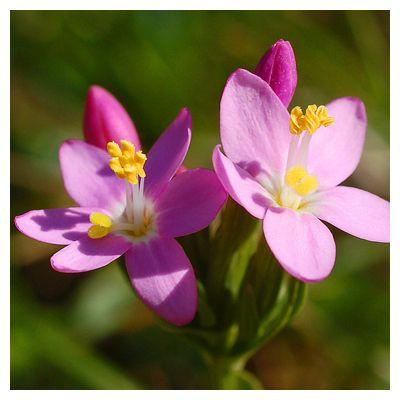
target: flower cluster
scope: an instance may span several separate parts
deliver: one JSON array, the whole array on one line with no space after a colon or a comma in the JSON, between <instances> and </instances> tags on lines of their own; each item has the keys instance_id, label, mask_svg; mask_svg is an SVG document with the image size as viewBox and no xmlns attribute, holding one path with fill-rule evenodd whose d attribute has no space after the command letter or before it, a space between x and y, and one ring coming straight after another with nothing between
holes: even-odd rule
<instances>
[{"instance_id":1,"label":"flower cluster","mask_svg":"<svg viewBox=\"0 0 400 400\"><path fill-rule=\"evenodd\" d=\"M324 221L363 239L380 242L389 242L389 203L373 194L340 184L351 175L360 160L367 126L365 107L359 99L348 97L337 99L324 106L309 105L304 113L298 105L288 112L287 108L293 97L297 83L296 61L290 44L280 39L263 57L253 73L243 69L236 70L227 81L221 100L220 125L221 144L215 147L212 157L215 172L204 168L186 170L182 165L191 141L191 117L188 109L183 109L146 154L142 151L139 136L133 123L122 105L105 89L94 85L88 92L84 120L84 140L68 140L61 145L59 156L64 187L77 206L63 209L34 210L16 217L15 224L22 233L39 241L66 246L51 257L51 266L57 271L71 273L83 272L103 267L123 255L130 280L138 296L159 316L176 326L186 324L193 320L197 307L196 278L190 261L176 238L197 232L207 227L215 218L227 199L227 194L254 217L262 220L265 239L272 252L283 268L294 277L305 282L318 282L330 275L335 259L335 241Z\"/></svg>"}]
</instances>

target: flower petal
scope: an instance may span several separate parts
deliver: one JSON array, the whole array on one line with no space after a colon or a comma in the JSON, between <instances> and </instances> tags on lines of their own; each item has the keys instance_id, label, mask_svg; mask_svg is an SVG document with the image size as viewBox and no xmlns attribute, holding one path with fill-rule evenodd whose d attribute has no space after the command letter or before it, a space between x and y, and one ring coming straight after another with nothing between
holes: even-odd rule
<instances>
[{"instance_id":1,"label":"flower petal","mask_svg":"<svg viewBox=\"0 0 400 400\"><path fill-rule=\"evenodd\" d=\"M221 101L221 115L220 119L222 144L226 155L236 164L249 171L254 176L261 171L271 174L283 174L286 164L291 135L289 131L289 115L285 107L271 88L263 79L245 70L239 69L231 75L225 87Z\"/></svg>"},{"instance_id":2,"label":"flower petal","mask_svg":"<svg viewBox=\"0 0 400 400\"><path fill-rule=\"evenodd\" d=\"M315 282L325 279L330 273L334 265L335 259L335 243L332 234L326 226L314 216L310 214L300 214L290 209L280 208L270 208L267 212L264 221L264 233L271 250L279 262L286 271L293 276L305 282Z\"/></svg>"},{"instance_id":3,"label":"flower petal","mask_svg":"<svg viewBox=\"0 0 400 400\"><path fill-rule=\"evenodd\" d=\"M191 117L188 110L184 107L173 122L158 139L149 151L147 161L145 165L146 176L145 181L145 189L146 193L150 193L154 196L165 187L165 186L175 174L181 165L185 157L188 150L191 138Z\"/></svg>"},{"instance_id":4,"label":"flower petal","mask_svg":"<svg viewBox=\"0 0 400 400\"><path fill-rule=\"evenodd\" d=\"M213 164L217 175L225 189L233 199L247 210L250 214L259 219L264 218L265 213L270 201L266 196L266 190L245 170L236 165L221 152L219 144L214 148L213 157Z\"/></svg>"},{"instance_id":5,"label":"flower petal","mask_svg":"<svg viewBox=\"0 0 400 400\"><path fill-rule=\"evenodd\" d=\"M162 236L175 237L187 235L198 231L208 226L214 219L226 200L227 195L216 174L212 171L200 168L185 171L173 178L165 190L162 194L162 198L157 203L157 214L158 212L157 224L159 231Z\"/></svg>"},{"instance_id":6,"label":"flower petal","mask_svg":"<svg viewBox=\"0 0 400 400\"><path fill-rule=\"evenodd\" d=\"M387 201L371 193L352 187L339 186L328 190L318 194L318 202L313 209L313 213L319 218L327 222L348 233L363 239L379 242L390 243L390 203Z\"/></svg>"},{"instance_id":7,"label":"flower petal","mask_svg":"<svg viewBox=\"0 0 400 400\"><path fill-rule=\"evenodd\" d=\"M94 208L84 208L79 207L75 208L35 210L30 211L15 218L15 224L18 230L27 236L43 242L62 245L68 244L86 235L88 230L91 225L89 218L90 214L97 211L102 212L105 211Z\"/></svg>"},{"instance_id":8,"label":"flower petal","mask_svg":"<svg viewBox=\"0 0 400 400\"><path fill-rule=\"evenodd\" d=\"M290 42L280 39L275 43L261 59L255 70L255 74L259 76L268 83L286 107L288 106L292 99L297 85L297 73L295 56L292 48Z\"/></svg>"},{"instance_id":9,"label":"flower petal","mask_svg":"<svg viewBox=\"0 0 400 400\"><path fill-rule=\"evenodd\" d=\"M99 207L110 209L115 203L123 201L125 192L125 186L124 181L116 177L109 167L108 164L110 157L106 152L92 145L86 143L80 140L68 140L61 145L59 155L61 167L61 171L64 181L64 185L71 198L80 206Z\"/></svg>"},{"instance_id":10,"label":"flower petal","mask_svg":"<svg viewBox=\"0 0 400 400\"><path fill-rule=\"evenodd\" d=\"M124 108L112 94L102 87L94 85L90 87L87 96L84 115L84 133L86 141L106 151L107 142L112 141L119 143L122 138L133 143L137 149L140 149L140 141L135 127L130 117Z\"/></svg>"},{"instance_id":11,"label":"flower petal","mask_svg":"<svg viewBox=\"0 0 400 400\"><path fill-rule=\"evenodd\" d=\"M194 317L197 307L197 294L196 281L191 264L180 245L172 238L157 238L145 243L138 244L126 253L126 265L132 284L141 300L161 317L172 324L182 325L189 323Z\"/></svg>"},{"instance_id":12,"label":"flower petal","mask_svg":"<svg viewBox=\"0 0 400 400\"><path fill-rule=\"evenodd\" d=\"M334 100L326 106L328 110L328 114L334 117L334 122L331 126L324 128L320 128L313 136L310 145L308 159L308 168L311 174L316 174L321 188L329 188L338 185L350 176L358 165L362 152L366 133L367 119L364 104L357 98L347 97Z\"/></svg>"},{"instance_id":13,"label":"flower petal","mask_svg":"<svg viewBox=\"0 0 400 400\"><path fill-rule=\"evenodd\" d=\"M51 265L57 272L72 273L76 273L88 271L103 267L119 257L127 251L133 245L120 237L110 235L100 239L92 239L86 236L68 245L53 255L51 259Z\"/></svg>"}]
</instances>

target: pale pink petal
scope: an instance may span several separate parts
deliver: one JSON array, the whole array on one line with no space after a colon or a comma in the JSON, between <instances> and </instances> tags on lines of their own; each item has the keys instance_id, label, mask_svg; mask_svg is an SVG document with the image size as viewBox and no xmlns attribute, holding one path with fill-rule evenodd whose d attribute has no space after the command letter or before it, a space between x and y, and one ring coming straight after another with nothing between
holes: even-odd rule
<instances>
[{"instance_id":1,"label":"pale pink petal","mask_svg":"<svg viewBox=\"0 0 400 400\"><path fill-rule=\"evenodd\" d=\"M220 146L216 146L213 153L213 164L217 175L225 189L234 200L245 208L250 214L259 219L263 219L267 208L271 201L266 196L266 190L245 170L236 165L224 155L221 153Z\"/></svg>"},{"instance_id":2,"label":"pale pink petal","mask_svg":"<svg viewBox=\"0 0 400 400\"><path fill-rule=\"evenodd\" d=\"M357 98L346 97L335 100L327 104L328 114L334 117L334 123L330 126L325 128L321 127L317 132L313 134L310 146L308 160L308 168L311 173L317 175L321 189L328 188L338 185L346 179L353 173L359 162L362 152L366 133L367 119L364 104Z\"/></svg>"},{"instance_id":3,"label":"pale pink petal","mask_svg":"<svg viewBox=\"0 0 400 400\"><path fill-rule=\"evenodd\" d=\"M314 216L310 214L301 214L290 209L282 208L270 208L267 212L264 221L264 233L271 250L279 262L286 271L293 276L305 282L316 282L325 279L330 273L334 265L335 259L335 243L332 234L326 226Z\"/></svg>"},{"instance_id":4,"label":"pale pink petal","mask_svg":"<svg viewBox=\"0 0 400 400\"><path fill-rule=\"evenodd\" d=\"M108 142L113 141L119 143L121 139L129 140L138 148L140 148L140 141L135 127L130 117L124 108L112 94L100 86L95 85L90 87L87 96L84 117L84 134L87 142L105 150Z\"/></svg>"},{"instance_id":5,"label":"pale pink petal","mask_svg":"<svg viewBox=\"0 0 400 400\"><path fill-rule=\"evenodd\" d=\"M288 106L292 99L297 85L297 73L295 56L292 48L290 42L280 39L275 43L261 59L255 70L255 74L259 76L268 83L286 107Z\"/></svg>"},{"instance_id":6,"label":"pale pink petal","mask_svg":"<svg viewBox=\"0 0 400 400\"><path fill-rule=\"evenodd\" d=\"M191 117L188 110L184 107L173 122L158 139L148 153L148 158L145 167L146 174L145 183L145 187L146 193L150 193L154 196L162 190L179 169L185 157L188 150L191 138Z\"/></svg>"},{"instance_id":7,"label":"pale pink petal","mask_svg":"<svg viewBox=\"0 0 400 400\"><path fill-rule=\"evenodd\" d=\"M263 79L245 70L239 69L231 75L225 87L221 101L220 119L221 139L224 151L228 158L255 176L260 172L265 172L269 174L282 174L285 169L291 135L289 131L289 114L285 107L271 88Z\"/></svg>"},{"instance_id":8,"label":"pale pink petal","mask_svg":"<svg viewBox=\"0 0 400 400\"><path fill-rule=\"evenodd\" d=\"M187 235L198 231L206 227L213 221L226 200L227 195L219 180L214 172L206 169L193 169L182 173L173 178L163 193L161 198L157 203L157 227L161 236L175 237Z\"/></svg>"},{"instance_id":9,"label":"pale pink petal","mask_svg":"<svg viewBox=\"0 0 400 400\"><path fill-rule=\"evenodd\" d=\"M76 273L88 271L100 268L112 262L126 252L133 244L118 236L109 235L100 239L91 239L87 235L78 240L73 242L53 255L51 259L51 265L57 272L72 273Z\"/></svg>"},{"instance_id":10,"label":"pale pink petal","mask_svg":"<svg viewBox=\"0 0 400 400\"><path fill-rule=\"evenodd\" d=\"M348 233L363 239L379 242L390 242L390 203L387 201L371 193L352 187L339 186L334 188L329 189L318 194L318 201L313 208L313 213L319 218L327 222Z\"/></svg>"},{"instance_id":11,"label":"pale pink petal","mask_svg":"<svg viewBox=\"0 0 400 400\"><path fill-rule=\"evenodd\" d=\"M108 166L110 157L107 152L80 140L68 140L61 145L59 155L61 170L65 188L72 199L80 206L110 208L115 204L123 201L125 194L125 185L124 180L118 179Z\"/></svg>"},{"instance_id":12,"label":"pale pink petal","mask_svg":"<svg viewBox=\"0 0 400 400\"><path fill-rule=\"evenodd\" d=\"M87 235L88 229L91 225L89 217L92 212L106 212L97 208L83 208L77 208L52 209L38 210L33 210L21 215L15 217L15 224L18 230L27 236L40 241L53 244L58 244L63 245L68 244L82 237Z\"/></svg>"},{"instance_id":13,"label":"pale pink petal","mask_svg":"<svg viewBox=\"0 0 400 400\"><path fill-rule=\"evenodd\" d=\"M126 265L133 286L136 292L145 304L161 317L172 324L179 325L188 324L194 317L197 307L197 294L196 281L191 264L180 245L172 238L156 238L147 243L138 244L126 253Z\"/></svg>"}]
</instances>

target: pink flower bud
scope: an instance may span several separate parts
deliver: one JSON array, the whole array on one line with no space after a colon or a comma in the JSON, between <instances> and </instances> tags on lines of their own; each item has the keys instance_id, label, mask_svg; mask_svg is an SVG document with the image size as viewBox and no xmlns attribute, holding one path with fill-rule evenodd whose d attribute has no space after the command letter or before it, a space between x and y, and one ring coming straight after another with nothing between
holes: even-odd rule
<instances>
[{"instance_id":1,"label":"pink flower bud","mask_svg":"<svg viewBox=\"0 0 400 400\"><path fill-rule=\"evenodd\" d=\"M94 85L90 87L87 96L84 115L84 135L87 142L105 150L107 142L114 141L118 143L121 139L125 139L133 143L140 150L140 141L134 124L126 111L114 96L102 87Z\"/></svg>"},{"instance_id":2,"label":"pink flower bud","mask_svg":"<svg viewBox=\"0 0 400 400\"><path fill-rule=\"evenodd\" d=\"M281 39L275 43L261 59L256 68L255 73L269 84L285 106L287 107L291 101L294 94L297 83L297 77L296 62L293 50L289 42Z\"/></svg>"}]
</instances>

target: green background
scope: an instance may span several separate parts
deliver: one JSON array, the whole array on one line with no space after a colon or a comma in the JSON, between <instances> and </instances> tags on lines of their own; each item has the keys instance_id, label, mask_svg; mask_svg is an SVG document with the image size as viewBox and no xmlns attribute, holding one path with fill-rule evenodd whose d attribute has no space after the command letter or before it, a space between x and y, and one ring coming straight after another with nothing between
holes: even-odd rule
<instances>
[{"instance_id":1,"label":"green background","mask_svg":"<svg viewBox=\"0 0 400 400\"><path fill-rule=\"evenodd\" d=\"M290 40L296 54L298 69L298 88L292 105L322 104L341 96L358 96L365 102L369 121L365 150L359 168L347 183L373 192L385 198L389 196L389 12L268 11L230 12L143 12L43 12L19 11L11 13L11 164L12 216L34 209L72 206L63 188L58 167L57 150L63 139L82 137L82 112L88 87L95 83L108 89L122 102L135 122L143 143L148 148L184 105L190 108L193 118L193 140L185 165L190 166L211 166L211 150L218 141L218 116L220 96L228 75L240 66L252 70L268 47L280 38ZM117 265L78 275L59 274L49 267L49 258L59 247L36 242L18 233L12 223L11 234L11 387L16 389L51 388L80 389L177 388L206 388L205 367L195 347L179 336L164 332L156 323L151 313L137 300ZM337 262L333 273L326 281L310 286L308 301L300 316L249 361L247 368L258 376L266 389L389 389L389 246L366 242L334 230L337 246Z\"/></svg>"}]
</instances>

